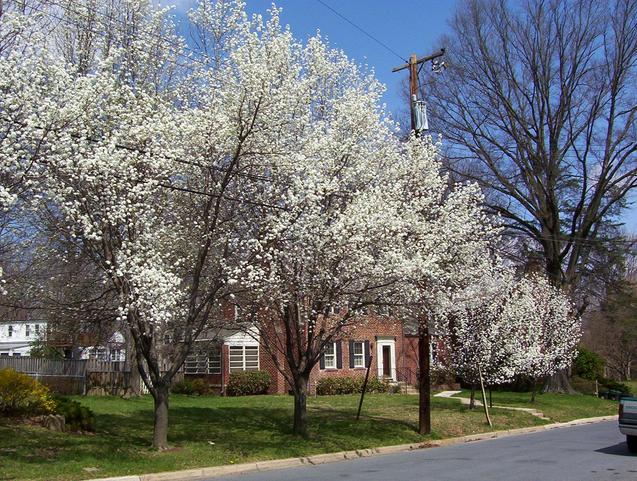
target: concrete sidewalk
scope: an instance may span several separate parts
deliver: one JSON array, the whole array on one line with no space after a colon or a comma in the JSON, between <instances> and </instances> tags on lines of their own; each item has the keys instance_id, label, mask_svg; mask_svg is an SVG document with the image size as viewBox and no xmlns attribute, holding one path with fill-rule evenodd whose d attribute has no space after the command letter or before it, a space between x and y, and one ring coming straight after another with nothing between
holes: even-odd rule
<instances>
[{"instance_id":1,"label":"concrete sidewalk","mask_svg":"<svg viewBox=\"0 0 637 481\"><path fill-rule=\"evenodd\" d=\"M200 468L179 471L94 479L89 481L199 481L223 475L240 474L278 469L331 463L366 457L382 455L465 443L561 428L596 423L618 419L618 415L592 418L586 418L563 423L555 423L546 425L502 431L497 431L440 440L434 440L425 442L339 452L296 458L292 458L240 464Z\"/></svg>"},{"instance_id":2,"label":"concrete sidewalk","mask_svg":"<svg viewBox=\"0 0 637 481\"><path fill-rule=\"evenodd\" d=\"M543 412L533 408L528 408L518 407L499 405L494 405L491 407L495 408L525 412L532 415L545 420L550 420L550 418L546 417ZM456 395L462 392L460 391L443 391L439 393L434 395L434 397L448 398L453 399L458 399L462 405L470 405L470 398L458 397ZM483 406L482 402L476 399L475 402L475 406L481 407Z\"/></svg>"}]
</instances>

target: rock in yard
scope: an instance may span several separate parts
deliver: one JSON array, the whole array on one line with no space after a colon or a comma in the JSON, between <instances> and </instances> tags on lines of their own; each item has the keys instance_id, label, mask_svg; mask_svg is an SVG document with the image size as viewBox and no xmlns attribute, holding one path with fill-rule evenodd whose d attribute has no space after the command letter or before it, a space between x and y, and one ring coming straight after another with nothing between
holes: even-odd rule
<instances>
[{"instance_id":1,"label":"rock in yard","mask_svg":"<svg viewBox=\"0 0 637 481\"><path fill-rule=\"evenodd\" d=\"M55 431L62 432L65 430L65 420L64 416L60 415L50 414L52 415L42 416L40 423L45 428Z\"/></svg>"}]
</instances>

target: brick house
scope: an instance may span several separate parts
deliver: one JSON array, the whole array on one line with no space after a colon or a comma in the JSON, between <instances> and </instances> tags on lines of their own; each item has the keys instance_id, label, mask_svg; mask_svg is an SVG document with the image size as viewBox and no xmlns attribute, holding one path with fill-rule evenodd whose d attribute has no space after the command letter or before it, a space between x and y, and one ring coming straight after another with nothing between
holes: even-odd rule
<instances>
[{"instance_id":1,"label":"brick house","mask_svg":"<svg viewBox=\"0 0 637 481\"><path fill-rule=\"evenodd\" d=\"M391 381L412 384L417 383L418 357L418 337L407 331L401 320L394 317L369 313L354 328L344 331L341 336L328 346L310 375L309 393L314 393L317 381L325 377L354 376L364 376L370 365L370 377L387 378ZM245 331L238 329L223 329L214 333L206 333L198 339L193 352L184 363L184 374L186 378L202 378L223 393L230 374L237 371L263 370L269 372L271 379L268 394L282 394L290 392L290 388L284 376L279 372L271 355L264 346L256 329ZM440 341L436 341L431 344L433 358L440 349ZM276 353L279 365L285 365L283 353Z\"/></svg>"}]
</instances>

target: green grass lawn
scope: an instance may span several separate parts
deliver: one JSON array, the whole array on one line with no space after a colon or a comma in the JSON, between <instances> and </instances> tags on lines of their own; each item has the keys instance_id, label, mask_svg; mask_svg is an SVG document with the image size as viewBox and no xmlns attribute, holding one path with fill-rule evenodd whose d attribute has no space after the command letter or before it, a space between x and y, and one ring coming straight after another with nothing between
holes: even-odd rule
<instances>
[{"instance_id":1,"label":"green grass lawn","mask_svg":"<svg viewBox=\"0 0 637 481\"><path fill-rule=\"evenodd\" d=\"M164 471L306 455L420 441L488 431L481 410L470 411L456 400L434 398L433 413L433 435L425 437L419 436L416 430L418 396L377 394L366 397L361 421L355 421L358 396L328 396L309 399L310 438L306 440L295 438L291 433L293 398L286 396L262 396L235 398L171 396L169 441L173 449L163 452L155 452L149 448L152 431L152 401L150 397L128 400L112 397L88 397L76 399L96 412L97 434L83 435L51 432L43 429L0 420L0 480L69 480ZM616 411L616 403L581 397L550 398L541 396L537 404L543 408L555 403L554 412L566 411L559 419L601 415ZM494 430L543 424L542 420L525 413L495 409L493 413ZM522 404L524 395L496 393L499 404L506 399Z\"/></svg>"},{"instance_id":2,"label":"green grass lawn","mask_svg":"<svg viewBox=\"0 0 637 481\"><path fill-rule=\"evenodd\" d=\"M536 409L544 413L553 422L564 422L576 419L617 414L618 410L618 401L610 401L587 395L540 394L536 394L536 401L531 404L531 394L523 392L504 392L492 391L493 405L501 405ZM463 390L460 396L470 398L470 391ZM481 395L479 390L476 394L476 399L481 401Z\"/></svg>"}]
</instances>

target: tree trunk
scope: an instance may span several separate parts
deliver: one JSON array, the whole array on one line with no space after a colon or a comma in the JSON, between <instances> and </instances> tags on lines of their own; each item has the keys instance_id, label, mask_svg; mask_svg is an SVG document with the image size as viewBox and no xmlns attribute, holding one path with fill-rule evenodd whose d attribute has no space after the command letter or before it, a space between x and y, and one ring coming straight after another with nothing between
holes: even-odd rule
<instances>
[{"instance_id":1,"label":"tree trunk","mask_svg":"<svg viewBox=\"0 0 637 481\"><path fill-rule=\"evenodd\" d=\"M154 422L153 447L160 450L166 449L168 446L167 436L168 432L168 419L169 397L169 385L162 385L153 389L154 405Z\"/></svg>"},{"instance_id":2,"label":"tree trunk","mask_svg":"<svg viewBox=\"0 0 637 481\"><path fill-rule=\"evenodd\" d=\"M469 405L469 409L474 409L475 407L475 393L476 387L474 383L472 383L471 386L470 401Z\"/></svg>"},{"instance_id":3,"label":"tree trunk","mask_svg":"<svg viewBox=\"0 0 637 481\"><path fill-rule=\"evenodd\" d=\"M420 379L419 377L419 433L423 435L431 433L431 387L430 364L430 345L429 347L430 338L427 326L420 327L418 350Z\"/></svg>"},{"instance_id":4,"label":"tree trunk","mask_svg":"<svg viewBox=\"0 0 637 481\"><path fill-rule=\"evenodd\" d=\"M136 359L135 344L130 333L129 332L126 341L126 357L125 366L130 373L129 385L123 397L137 397L141 395L141 377Z\"/></svg>"},{"instance_id":5,"label":"tree trunk","mask_svg":"<svg viewBox=\"0 0 637 481\"><path fill-rule=\"evenodd\" d=\"M561 370L552 375L553 376L548 377L542 389L542 393L551 393L572 394L576 394L576 392L572 387L568 378L567 370Z\"/></svg>"},{"instance_id":6,"label":"tree trunk","mask_svg":"<svg viewBox=\"0 0 637 481\"><path fill-rule=\"evenodd\" d=\"M293 434L306 438L308 437L307 416L307 398L308 376L302 375L295 378L294 390L294 417Z\"/></svg>"},{"instance_id":7,"label":"tree trunk","mask_svg":"<svg viewBox=\"0 0 637 481\"><path fill-rule=\"evenodd\" d=\"M131 396L138 397L142 395L142 381L138 366L136 362L131 363L130 378L130 387L129 391Z\"/></svg>"},{"instance_id":8,"label":"tree trunk","mask_svg":"<svg viewBox=\"0 0 637 481\"><path fill-rule=\"evenodd\" d=\"M531 403L535 403L537 387L537 379L533 378L532 381L532 390Z\"/></svg>"}]
</instances>

